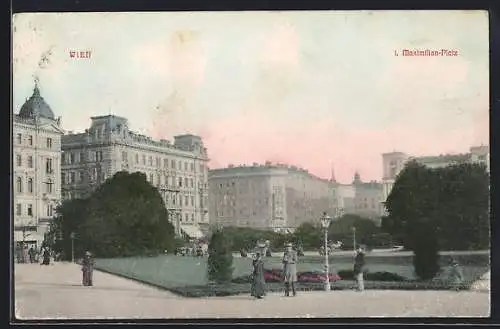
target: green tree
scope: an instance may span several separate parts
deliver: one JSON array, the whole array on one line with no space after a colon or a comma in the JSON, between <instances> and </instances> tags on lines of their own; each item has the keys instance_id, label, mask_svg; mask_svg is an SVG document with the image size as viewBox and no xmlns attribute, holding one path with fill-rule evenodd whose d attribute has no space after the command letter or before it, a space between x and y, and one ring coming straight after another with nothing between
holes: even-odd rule
<instances>
[{"instance_id":1,"label":"green tree","mask_svg":"<svg viewBox=\"0 0 500 329\"><path fill-rule=\"evenodd\" d=\"M226 235L222 228L220 228L213 232L208 247L208 255L209 253L207 268L207 275L209 280L218 283L226 283L231 282L233 270L233 259L231 247L231 242Z\"/></svg>"},{"instance_id":2,"label":"green tree","mask_svg":"<svg viewBox=\"0 0 500 329\"><path fill-rule=\"evenodd\" d=\"M63 228L63 243L66 256L70 244L69 235L72 231L76 233L75 248L75 255L80 257L85 250L90 250L100 257L117 257L150 254L174 249L175 241L175 234L173 226L169 221L167 212L161 196L155 187L148 183L144 174L138 173L119 172L102 184L87 200L71 200L64 204L58 212L60 213L55 226Z\"/></svg>"},{"instance_id":3,"label":"green tree","mask_svg":"<svg viewBox=\"0 0 500 329\"><path fill-rule=\"evenodd\" d=\"M373 237L381 232L380 228L376 224L373 220L356 215L350 214L346 214L337 220L333 220L329 228L329 241L343 241L343 247L349 249L353 248L354 236L356 233L356 244L365 244L373 247L374 241ZM355 228L355 233L354 232L353 228Z\"/></svg>"},{"instance_id":4,"label":"green tree","mask_svg":"<svg viewBox=\"0 0 500 329\"><path fill-rule=\"evenodd\" d=\"M413 259L413 263L416 276L422 280L428 280L434 278L440 269L439 260L439 247L436 232L431 222L427 219L423 219L419 224L413 227L414 232L412 236L415 241L412 242L414 254Z\"/></svg>"},{"instance_id":5,"label":"green tree","mask_svg":"<svg viewBox=\"0 0 500 329\"><path fill-rule=\"evenodd\" d=\"M456 250L483 249L489 247L489 176L484 165L467 163L448 166L443 168L430 169L415 162L410 162L398 176L394 186L386 202L386 206L389 214L383 219L382 228L404 243L405 247L411 250L418 248L416 244L421 240L414 238L417 234L415 228L420 226L423 221L427 222L428 230L434 230L438 245L441 249Z\"/></svg>"},{"instance_id":6,"label":"green tree","mask_svg":"<svg viewBox=\"0 0 500 329\"><path fill-rule=\"evenodd\" d=\"M305 222L300 225L295 231L293 235L293 242L297 243L297 242L301 241L304 250L316 249L322 246L322 242L324 238L322 229L318 226L314 225L313 223Z\"/></svg>"}]
</instances>

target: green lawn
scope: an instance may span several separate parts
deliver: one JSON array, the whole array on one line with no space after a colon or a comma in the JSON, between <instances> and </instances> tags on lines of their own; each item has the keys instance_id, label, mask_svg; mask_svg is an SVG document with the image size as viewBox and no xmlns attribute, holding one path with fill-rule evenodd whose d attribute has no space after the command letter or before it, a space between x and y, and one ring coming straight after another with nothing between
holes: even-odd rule
<instances>
[{"instance_id":1,"label":"green lawn","mask_svg":"<svg viewBox=\"0 0 500 329\"><path fill-rule=\"evenodd\" d=\"M166 287L175 287L193 285L202 285L207 283L206 272L207 258L200 258L167 255L158 257L142 258L96 259L96 268L130 278ZM368 272L392 272L410 279L414 279L412 260L412 256L405 256L383 257L371 256L366 258ZM454 257L462 264L465 280L475 280L489 269L489 255L463 255ZM298 266L298 271L322 270L323 258L319 256L308 256L300 258ZM251 258L233 258L233 277L237 277L250 274L251 270ZM330 256L330 266L338 271L352 269L353 256ZM272 257L265 260L266 268L281 268L281 257ZM447 264L447 257L442 255L442 264Z\"/></svg>"}]
</instances>

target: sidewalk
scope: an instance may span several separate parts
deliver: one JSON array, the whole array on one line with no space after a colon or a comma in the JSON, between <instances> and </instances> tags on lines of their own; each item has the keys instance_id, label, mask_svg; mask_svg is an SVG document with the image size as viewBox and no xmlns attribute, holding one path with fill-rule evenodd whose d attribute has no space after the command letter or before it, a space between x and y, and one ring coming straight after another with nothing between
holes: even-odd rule
<instances>
[{"instance_id":1,"label":"sidewalk","mask_svg":"<svg viewBox=\"0 0 500 329\"><path fill-rule=\"evenodd\" d=\"M234 317L240 318L323 317L452 317L460 316L473 317L489 317L490 303L489 293L477 292L406 291L368 291L361 293L350 291L315 292L301 293L295 298L285 298L278 294L269 295L263 300L255 300L247 296L242 296L190 299L176 296L171 293L98 271L94 272L94 287L82 287L81 282L81 270L76 264L58 263L50 266L42 266L35 264L23 264L15 266L15 295L16 315L18 319L117 319L199 318Z\"/></svg>"}]
</instances>

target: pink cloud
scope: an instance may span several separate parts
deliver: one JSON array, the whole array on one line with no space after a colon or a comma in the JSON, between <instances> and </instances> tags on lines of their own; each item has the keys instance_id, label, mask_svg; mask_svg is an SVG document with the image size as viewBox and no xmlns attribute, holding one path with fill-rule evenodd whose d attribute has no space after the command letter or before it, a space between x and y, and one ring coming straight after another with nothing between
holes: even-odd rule
<instances>
[{"instance_id":1,"label":"pink cloud","mask_svg":"<svg viewBox=\"0 0 500 329\"><path fill-rule=\"evenodd\" d=\"M381 180L382 153L397 150L414 155L429 155L450 152L466 152L474 131L470 129L457 129L443 133L433 132L422 134L417 126L395 126L389 129L371 130L354 128L347 130L340 129L331 121L324 121L311 124L304 123L300 128L284 128L264 115L255 112L244 116L230 118L213 124L205 129L202 135L208 148L212 167L224 167L230 164L251 164L255 162L262 163L268 161L285 163L302 167L323 178L329 178L331 173L331 165L333 165L337 180L347 183L351 181L355 170L359 170L363 180Z\"/></svg>"}]
</instances>

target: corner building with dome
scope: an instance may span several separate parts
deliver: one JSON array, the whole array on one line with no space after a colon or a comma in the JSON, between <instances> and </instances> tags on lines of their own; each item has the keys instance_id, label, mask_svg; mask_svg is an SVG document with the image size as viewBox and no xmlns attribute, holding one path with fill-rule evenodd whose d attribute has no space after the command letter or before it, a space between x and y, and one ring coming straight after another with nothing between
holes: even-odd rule
<instances>
[{"instance_id":1,"label":"corner building with dome","mask_svg":"<svg viewBox=\"0 0 500 329\"><path fill-rule=\"evenodd\" d=\"M18 114L14 114L12 119L13 129L13 161L12 165L14 242L18 245L22 243L29 246L40 247L49 228L50 220L55 215L55 210L61 199L61 137L64 133L61 125L60 118L56 118L52 110L41 95L38 85L35 85L32 96L23 104Z\"/></svg>"}]
</instances>

